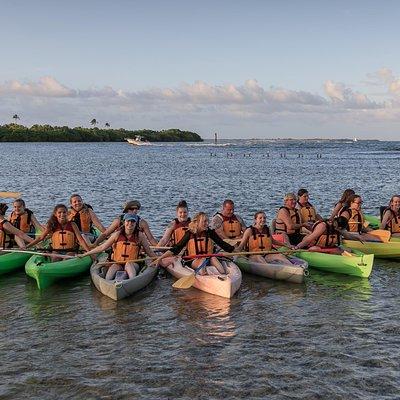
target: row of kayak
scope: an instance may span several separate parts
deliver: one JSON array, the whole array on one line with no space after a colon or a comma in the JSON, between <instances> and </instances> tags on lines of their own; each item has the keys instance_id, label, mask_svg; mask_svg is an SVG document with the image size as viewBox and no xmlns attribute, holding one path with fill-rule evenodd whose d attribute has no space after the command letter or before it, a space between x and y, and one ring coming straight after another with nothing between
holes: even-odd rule
<instances>
[{"instance_id":1,"label":"row of kayak","mask_svg":"<svg viewBox=\"0 0 400 400\"><path fill-rule=\"evenodd\" d=\"M302 283L308 272L308 266L331 272L341 273L361 277L368 277L372 270L374 254L367 255L355 250L351 253L345 252L344 255L322 253L299 250L289 257L288 264L274 263L267 264L254 262L245 257L236 257L232 260L221 260L227 273L218 275L195 275L193 286L205 292L229 298L238 290L241 284L242 276L241 271L272 279L283 280L295 283ZM48 257L41 255L31 255L23 253L10 253L0 256L0 274L11 272L25 267L26 274L35 279L39 289L45 289L53 284L57 280L69 278L90 271L93 283L100 292L115 300L119 300L132 294L148 285L157 274L158 269L150 265L150 261L144 264L139 274L130 279L105 280L106 267L101 264L105 261L106 255L100 255L95 263L90 257L74 258L51 263ZM193 275L193 269L183 264L181 258L176 258L175 262L166 268L177 279Z\"/></svg>"}]
</instances>

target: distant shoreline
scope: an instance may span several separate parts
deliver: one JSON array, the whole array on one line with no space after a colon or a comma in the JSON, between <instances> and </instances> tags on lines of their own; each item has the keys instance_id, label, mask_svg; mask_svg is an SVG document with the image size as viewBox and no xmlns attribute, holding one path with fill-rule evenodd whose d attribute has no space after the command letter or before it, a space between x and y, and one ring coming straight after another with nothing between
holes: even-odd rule
<instances>
[{"instance_id":1,"label":"distant shoreline","mask_svg":"<svg viewBox=\"0 0 400 400\"><path fill-rule=\"evenodd\" d=\"M134 138L139 135L143 140L151 142L203 142L203 140L197 133L178 129L170 129L157 131L146 129L132 131L123 129L99 128L95 127L91 128L76 127L72 128L65 126L61 127L46 125L34 125L30 128L25 126L14 123L0 126L0 142L124 142L126 138Z\"/></svg>"}]
</instances>

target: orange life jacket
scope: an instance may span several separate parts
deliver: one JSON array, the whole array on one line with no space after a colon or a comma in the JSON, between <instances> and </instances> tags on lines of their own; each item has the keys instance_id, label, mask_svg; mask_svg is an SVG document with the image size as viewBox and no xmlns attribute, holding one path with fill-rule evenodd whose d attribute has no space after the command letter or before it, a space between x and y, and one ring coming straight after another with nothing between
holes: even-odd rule
<instances>
[{"instance_id":1,"label":"orange life jacket","mask_svg":"<svg viewBox=\"0 0 400 400\"><path fill-rule=\"evenodd\" d=\"M118 262L126 262L132 260L138 259L139 252L140 248L138 241L138 235L135 234L129 237L126 234L124 229L122 228L118 237L117 241L113 244L112 248L113 248L112 260Z\"/></svg>"},{"instance_id":2,"label":"orange life jacket","mask_svg":"<svg viewBox=\"0 0 400 400\"><path fill-rule=\"evenodd\" d=\"M68 221L70 221L75 222L81 232L86 233L90 233L93 225L89 210L93 208L90 205L86 204L84 204L83 208L79 211L74 210L72 207L68 210Z\"/></svg>"},{"instance_id":3,"label":"orange life jacket","mask_svg":"<svg viewBox=\"0 0 400 400\"><path fill-rule=\"evenodd\" d=\"M347 230L350 232L356 232L361 233L363 226L364 222L364 218L361 212L354 210L347 206L344 206L339 212L339 216L343 216L345 212L349 213L350 216L348 220L347 219L348 226Z\"/></svg>"},{"instance_id":4,"label":"orange life jacket","mask_svg":"<svg viewBox=\"0 0 400 400\"><path fill-rule=\"evenodd\" d=\"M171 239L172 241L172 245L174 245L178 243L183 237L188 229L188 226L190 222L190 218L189 217L186 221L180 222L176 217L174 220L174 230L173 230Z\"/></svg>"},{"instance_id":5,"label":"orange life jacket","mask_svg":"<svg viewBox=\"0 0 400 400\"><path fill-rule=\"evenodd\" d=\"M25 233L31 233L35 231L35 226L34 226L31 221L33 212L26 208L24 214L20 215L18 215L13 211L10 215L9 220L12 225L18 229Z\"/></svg>"},{"instance_id":6,"label":"orange life jacket","mask_svg":"<svg viewBox=\"0 0 400 400\"><path fill-rule=\"evenodd\" d=\"M276 219L275 226L275 231L277 231L286 232L287 234L300 233L300 228L293 230L289 230L285 223L284 222L279 220L280 219ZM301 220L300 219L300 215L297 209L296 208L292 209L288 209L290 208L283 206L279 208L279 210L284 209L288 211L290 218L293 222L295 224L300 224Z\"/></svg>"},{"instance_id":7,"label":"orange life jacket","mask_svg":"<svg viewBox=\"0 0 400 400\"><path fill-rule=\"evenodd\" d=\"M387 207L383 212L382 215L383 215L388 211L392 212L391 213L391 219L389 220L384 228L385 230L389 230L392 233L400 233L400 216L395 214L390 208L391 207Z\"/></svg>"},{"instance_id":8,"label":"orange life jacket","mask_svg":"<svg viewBox=\"0 0 400 400\"><path fill-rule=\"evenodd\" d=\"M203 236L199 236L196 234L191 233L190 239L189 240L187 244L187 251L188 255L193 255L208 254L213 253L214 248L214 244L212 240L213 239L210 239L207 233Z\"/></svg>"},{"instance_id":9,"label":"orange life jacket","mask_svg":"<svg viewBox=\"0 0 400 400\"><path fill-rule=\"evenodd\" d=\"M269 228L266 226L264 226L261 232L253 226L250 226L252 233L248 241L248 251L252 252L261 251L268 251L272 249L272 239Z\"/></svg>"},{"instance_id":10,"label":"orange life jacket","mask_svg":"<svg viewBox=\"0 0 400 400\"><path fill-rule=\"evenodd\" d=\"M231 217L226 217L220 213L219 212L215 214L218 215L222 218L223 224L223 231L226 236L231 239L236 238L240 236L242 231L242 225L234 213Z\"/></svg>"},{"instance_id":11,"label":"orange life jacket","mask_svg":"<svg viewBox=\"0 0 400 400\"><path fill-rule=\"evenodd\" d=\"M72 223L69 222L63 227L58 223L53 231L51 239L51 248L54 250L73 251L77 250L78 246L77 239L74 231L72 227Z\"/></svg>"},{"instance_id":12,"label":"orange life jacket","mask_svg":"<svg viewBox=\"0 0 400 400\"><path fill-rule=\"evenodd\" d=\"M314 206L313 206L308 202L307 201L306 205L301 205L298 201L297 203L298 209L300 213L301 221L304 223L310 222L312 223L316 222L317 218L317 213Z\"/></svg>"},{"instance_id":13,"label":"orange life jacket","mask_svg":"<svg viewBox=\"0 0 400 400\"><path fill-rule=\"evenodd\" d=\"M314 231L317 226L322 223L325 224L325 233L320 236L316 242L315 245L321 247L335 247L340 245L340 233L336 230L333 228L332 224L330 224L326 221L317 221L313 226L312 231Z\"/></svg>"}]
</instances>

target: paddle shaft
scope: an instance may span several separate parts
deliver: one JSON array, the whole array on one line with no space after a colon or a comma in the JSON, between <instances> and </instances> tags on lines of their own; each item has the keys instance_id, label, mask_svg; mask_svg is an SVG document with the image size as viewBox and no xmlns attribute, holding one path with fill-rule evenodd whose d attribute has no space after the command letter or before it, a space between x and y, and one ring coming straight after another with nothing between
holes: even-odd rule
<instances>
[{"instance_id":1,"label":"paddle shaft","mask_svg":"<svg viewBox=\"0 0 400 400\"><path fill-rule=\"evenodd\" d=\"M74 255L76 256L70 255L66 255L54 253L44 252L40 252L24 250L5 249L0 251L4 252L19 253L20 253L36 255L51 256L68 259L75 258L78 256Z\"/></svg>"},{"instance_id":2,"label":"paddle shaft","mask_svg":"<svg viewBox=\"0 0 400 400\"><path fill-rule=\"evenodd\" d=\"M17 198L21 196L23 194L19 192L13 192L1 191L0 193L0 197L3 198Z\"/></svg>"}]
</instances>

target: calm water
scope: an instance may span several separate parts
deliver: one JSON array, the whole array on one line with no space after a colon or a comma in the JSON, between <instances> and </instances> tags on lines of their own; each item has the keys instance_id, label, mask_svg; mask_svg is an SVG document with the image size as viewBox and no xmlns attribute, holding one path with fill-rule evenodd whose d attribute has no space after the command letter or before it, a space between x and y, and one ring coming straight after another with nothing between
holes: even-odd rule
<instances>
[{"instance_id":1,"label":"calm water","mask_svg":"<svg viewBox=\"0 0 400 400\"><path fill-rule=\"evenodd\" d=\"M139 294L117 303L101 295L91 284L88 276L54 286L41 294L23 272L0 277L0 330L2 339L0 343L0 398L59 398L127 399L134 398L205 398L342 399L400 399L400 263L377 260L369 280L312 271L306 283L299 285L273 281L245 275L240 292L231 301L194 290L180 291L172 289L172 279L162 276ZM214 214L225 197L235 199L237 212L250 224L252 214L259 209L265 209L269 220L273 217L285 193L306 186L320 213L326 215L345 188L352 187L364 197L364 210L375 213L398 189L400 143L370 142L233 141L227 146L188 145L182 144L135 148L125 144L0 144L4 160L0 183L1 190L21 191L29 206L44 223L56 202L66 202L72 192L79 192L107 225L119 213L126 199L140 199L142 206L141 215L146 218L155 234L159 236L174 214L174 205L182 198L187 199L192 213L201 209Z\"/></svg>"}]
</instances>

